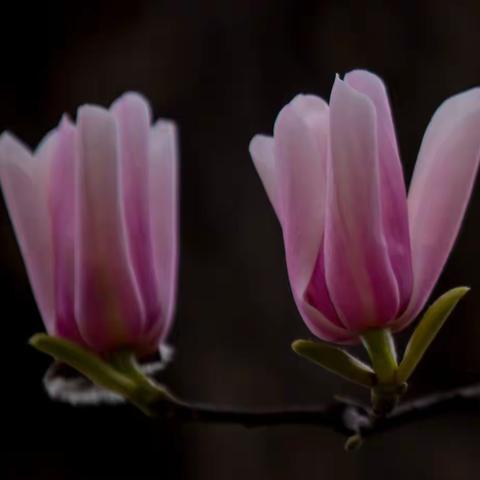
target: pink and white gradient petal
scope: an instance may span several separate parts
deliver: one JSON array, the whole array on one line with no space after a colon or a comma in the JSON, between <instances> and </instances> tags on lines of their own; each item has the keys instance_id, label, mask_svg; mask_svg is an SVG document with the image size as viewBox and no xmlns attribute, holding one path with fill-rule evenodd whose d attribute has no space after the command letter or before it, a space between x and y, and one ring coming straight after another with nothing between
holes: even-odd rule
<instances>
[{"instance_id":1,"label":"pink and white gradient petal","mask_svg":"<svg viewBox=\"0 0 480 480\"><path fill-rule=\"evenodd\" d=\"M155 316L160 309L155 276L150 226L150 209L159 214L159 210L154 205L150 205L150 195L147 187L150 173L149 162L149 149L151 121L151 113L147 101L140 95L136 93L126 93L114 102L111 108L112 113L117 122L119 135L119 151L121 188L121 204L126 226L128 251L134 272L136 281L140 291L146 317Z\"/></svg>"},{"instance_id":2,"label":"pink and white gradient petal","mask_svg":"<svg viewBox=\"0 0 480 480\"><path fill-rule=\"evenodd\" d=\"M328 289L334 305L343 323L353 332L360 332L366 329L382 326L394 319L400 305L398 284L390 261L382 215L377 130L377 119L374 105L368 97L337 78L333 87L330 104L330 123L331 157L329 163L325 237L325 267Z\"/></svg>"},{"instance_id":3,"label":"pink and white gradient petal","mask_svg":"<svg viewBox=\"0 0 480 480\"><path fill-rule=\"evenodd\" d=\"M42 182L46 175L43 171L49 168L50 153L54 139L50 136L43 148L44 161L40 164L27 148L19 141L9 133L3 133L0 139L0 180L8 209L20 247L37 304L48 332L54 332L55 312L54 300L51 226L46 195L46 191ZM38 172L42 175L37 176L34 172Z\"/></svg>"},{"instance_id":4,"label":"pink and white gradient petal","mask_svg":"<svg viewBox=\"0 0 480 480\"><path fill-rule=\"evenodd\" d=\"M75 297L74 279L75 275L75 246L76 242L75 217L75 173L77 161L77 134L75 126L64 116L56 132L55 148L52 152L51 166L47 191L49 192L48 200L52 224L52 237L54 272L55 306L56 317L55 322L55 334L81 344L84 343L77 326L74 309Z\"/></svg>"},{"instance_id":5,"label":"pink and white gradient petal","mask_svg":"<svg viewBox=\"0 0 480 480\"><path fill-rule=\"evenodd\" d=\"M178 149L177 128L173 122L166 120L158 120L151 129L149 143L149 162L150 176L148 184L148 190L150 209L150 223L156 281L161 309L158 313L160 318L153 318L147 323L148 335L157 344L163 340L169 332L173 319L176 300L179 247L178 242Z\"/></svg>"},{"instance_id":6,"label":"pink and white gradient petal","mask_svg":"<svg viewBox=\"0 0 480 480\"><path fill-rule=\"evenodd\" d=\"M280 223L281 223L281 218L280 203L278 187L278 181L276 171L274 148L274 141L273 137L265 135L255 135L251 141L249 147L249 151L258 174L266 191L267 195Z\"/></svg>"},{"instance_id":7,"label":"pink and white gradient petal","mask_svg":"<svg viewBox=\"0 0 480 480\"><path fill-rule=\"evenodd\" d=\"M354 89L368 97L373 103L376 113L377 143L379 166L379 180L383 226L389 256L399 289L400 301L400 310L406 308L412 292L413 282L413 276L408 218L407 199L405 183L402 166L400 161L394 125L386 88L382 80L377 76L367 71L361 70L355 70L345 75L345 82Z\"/></svg>"},{"instance_id":8,"label":"pink and white gradient petal","mask_svg":"<svg viewBox=\"0 0 480 480\"><path fill-rule=\"evenodd\" d=\"M415 318L427 300L444 266L459 231L474 184L480 161L480 88L475 88L450 98L441 105L434 115L426 131L418 157L409 191L408 200L414 279L414 288L412 297L408 308L395 324L395 329L402 329Z\"/></svg>"},{"instance_id":9,"label":"pink and white gradient petal","mask_svg":"<svg viewBox=\"0 0 480 480\"><path fill-rule=\"evenodd\" d=\"M78 113L79 157L76 175L77 185L76 214L77 250L75 270L75 309L78 325L82 336L91 348L100 352L114 348L134 346L142 333L144 314L138 288L135 279L133 268L129 259L125 225L122 217L119 160L119 135L115 119L109 112L99 107L91 106L82 106Z\"/></svg>"},{"instance_id":10,"label":"pink and white gradient petal","mask_svg":"<svg viewBox=\"0 0 480 480\"><path fill-rule=\"evenodd\" d=\"M322 99L312 96L299 95L280 112L275 123L274 132L274 147L279 193L279 200L288 271L294 297L303 319L312 331L322 331L325 337L332 339L344 338L346 334L344 327L338 318L325 286L324 278L317 278L315 291L308 291L313 275L323 275L323 269L316 268L318 261L322 261L325 210L326 170L328 146L328 106ZM314 315L310 315L312 308L318 312Z\"/></svg>"}]
</instances>

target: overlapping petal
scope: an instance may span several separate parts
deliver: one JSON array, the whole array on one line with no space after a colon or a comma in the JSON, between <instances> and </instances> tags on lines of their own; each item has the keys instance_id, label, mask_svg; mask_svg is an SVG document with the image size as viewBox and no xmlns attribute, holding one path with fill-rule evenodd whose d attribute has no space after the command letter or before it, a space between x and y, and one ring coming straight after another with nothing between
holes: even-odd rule
<instances>
[{"instance_id":1,"label":"overlapping petal","mask_svg":"<svg viewBox=\"0 0 480 480\"><path fill-rule=\"evenodd\" d=\"M76 188L75 175L76 165L78 161L77 148L77 133L75 127L65 116L55 134L55 145L51 152L51 165L47 191L52 225L52 234L55 301L55 334L79 343L83 343L75 317L75 288L74 284L75 274L75 248L76 244L75 199Z\"/></svg>"},{"instance_id":2,"label":"overlapping petal","mask_svg":"<svg viewBox=\"0 0 480 480\"><path fill-rule=\"evenodd\" d=\"M323 249L326 193L326 167L328 151L328 105L318 97L301 95L297 97L280 112L274 127L274 147L279 194L278 200L282 217L282 225L290 283L298 307L307 325L316 333L331 340L344 340L348 334L338 318L327 291L323 271ZM315 288L308 290L314 275ZM316 312L313 316L312 309Z\"/></svg>"},{"instance_id":3,"label":"overlapping petal","mask_svg":"<svg viewBox=\"0 0 480 480\"><path fill-rule=\"evenodd\" d=\"M140 294L128 253L127 236L121 205L119 146L119 135L114 117L104 109L93 106L85 106L79 109L78 118L79 156L77 172L77 188L76 225L77 243L76 248L75 309L78 326L82 336L91 347L98 351L104 351L122 345L126 347L135 342L143 329L144 315Z\"/></svg>"},{"instance_id":4,"label":"overlapping petal","mask_svg":"<svg viewBox=\"0 0 480 480\"><path fill-rule=\"evenodd\" d=\"M380 188L380 170L378 152L378 133L376 112L372 101L365 95L355 90L337 77L333 88L330 103L330 126L331 158L329 164L327 212L325 230L325 261L327 285L334 305L343 322L352 332L360 332L368 328L382 326L394 319L400 305L398 285L391 265L382 214L382 198Z\"/></svg>"},{"instance_id":5,"label":"overlapping petal","mask_svg":"<svg viewBox=\"0 0 480 480\"><path fill-rule=\"evenodd\" d=\"M158 288L155 277L150 222L150 208L162 219L161 207L150 203L150 193L148 187L150 173L149 156L150 132L151 116L149 106L145 99L136 93L127 93L113 103L111 110L117 122L119 139L120 183L122 212L124 216L127 236L128 251L134 272L136 282L140 291L143 307L147 318L155 317L159 313L160 307Z\"/></svg>"},{"instance_id":6,"label":"overlapping petal","mask_svg":"<svg viewBox=\"0 0 480 480\"><path fill-rule=\"evenodd\" d=\"M387 243L388 253L399 289L400 309L404 309L408 303L412 292L413 278L406 192L403 171L399 156L395 130L386 87L378 76L363 70L356 70L345 75L345 82L350 86L370 99L375 107L377 136L377 147L379 167L379 183L384 236Z\"/></svg>"}]
</instances>

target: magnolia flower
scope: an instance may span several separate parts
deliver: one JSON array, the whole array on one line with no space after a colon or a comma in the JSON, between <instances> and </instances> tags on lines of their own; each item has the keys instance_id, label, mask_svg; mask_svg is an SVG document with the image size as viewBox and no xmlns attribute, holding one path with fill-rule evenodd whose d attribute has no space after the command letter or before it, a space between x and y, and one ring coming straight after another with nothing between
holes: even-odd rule
<instances>
[{"instance_id":1,"label":"magnolia flower","mask_svg":"<svg viewBox=\"0 0 480 480\"><path fill-rule=\"evenodd\" d=\"M100 354L126 347L141 355L155 351L168 333L174 311L177 268L177 170L176 129L172 122L161 120L151 126L151 113L147 101L138 94L127 93L114 102L109 111L91 104L80 107L75 125L65 115L58 127L48 134L33 153L8 132L0 137L0 181L37 303L49 335L67 339Z\"/></svg>"},{"instance_id":2,"label":"magnolia flower","mask_svg":"<svg viewBox=\"0 0 480 480\"><path fill-rule=\"evenodd\" d=\"M324 340L340 343L356 342L365 330L387 327L394 331L404 329L423 308L440 274L455 240L473 187L480 159L480 88L475 88L452 97L443 103L432 118L424 137L407 197L388 97L381 79L369 72L357 70L335 80L329 104L313 95L299 95L281 110L275 123L273 137L256 135L250 145L250 153L282 227L289 278L295 301L305 322L313 334Z\"/></svg>"}]
</instances>

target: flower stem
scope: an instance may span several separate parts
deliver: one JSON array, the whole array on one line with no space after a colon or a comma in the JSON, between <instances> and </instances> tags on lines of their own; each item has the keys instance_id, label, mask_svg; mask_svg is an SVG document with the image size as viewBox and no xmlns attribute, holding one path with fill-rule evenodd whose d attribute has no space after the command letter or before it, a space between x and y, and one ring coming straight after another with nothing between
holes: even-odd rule
<instances>
[{"instance_id":1,"label":"flower stem","mask_svg":"<svg viewBox=\"0 0 480 480\"><path fill-rule=\"evenodd\" d=\"M396 379L396 372L398 367L394 342L391 334L388 329L370 329L361 336L362 342L368 353L379 384L386 385L395 383Z\"/></svg>"},{"instance_id":2,"label":"flower stem","mask_svg":"<svg viewBox=\"0 0 480 480\"><path fill-rule=\"evenodd\" d=\"M374 370L376 375L377 382L376 386L371 389L371 395L373 410L376 416L382 417L388 414L394 409L398 402L400 395L406 390L406 385L399 385L397 377L398 366L395 345L391 333L388 329L373 329L366 332L362 335L362 342L368 353Z\"/></svg>"}]
</instances>

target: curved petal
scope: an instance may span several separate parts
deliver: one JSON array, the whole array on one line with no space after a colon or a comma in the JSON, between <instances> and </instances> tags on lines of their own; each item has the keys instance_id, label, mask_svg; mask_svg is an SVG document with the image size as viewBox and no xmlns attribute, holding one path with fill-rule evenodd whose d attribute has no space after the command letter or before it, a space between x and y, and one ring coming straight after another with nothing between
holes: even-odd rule
<instances>
[{"instance_id":1,"label":"curved petal","mask_svg":"<svg viewBox=\"0 0 480 480\"><path fill-rule=\"evenodd\" d=\"M281 222L281 215L278 194L278 190L274 152L274 140L272 137L264 135L255 135L251 141L249 147L249 151L258 174L260 177L267 193L267 195L274 209L280 224Z\"/></svg>"},{"instance_id":2,"label":"curved petal","mask_svg":"<svg viewBox=\"0 0 480 480\"><path fill-rule=\"evenodd\" d=\"M476 88L450 98L441 105L434 115L426 131L415 168L409 192L408 201L414 275L414 292L409 307L396 324L397 328L402 328L415 318L427 300L441 272L456 239L474 184L480 161L480 88Z\"/></svg>"},{"instance_id":3,"label":"curved petal","mask_svg":"<svg viewBox=\"0 0 480 480\"><path fill-rule=\"evenodd\" d=\"M325 268L325 252L324 251L323 244L316 262L312 276L306 292L301 298L297 299L297 305L305 323L314 334L323 340L338 343L350 343L356 340L357 335L348 331L340 320L330 297L326 283ZM327 329L325 319L328 319L330 323ZM339 328L332 328L332 326Z\"/></svg>"},{"instance_id":4,"label":"curved petal","mask_svg":"<svg viewBox=\"0 0 480 480\"><path fill-rule=\"evenodd\" d=\"M408 218L406 189L402 167L399 156L394 125L386 88L381 79L368 71L356 70L345 75L345 82L354 89L370 98L376 110L376 120L379 164L381 203L384 233L387 243L389 256L399 289L400 301L400 310L404 309L410 300L413 284L413 276Z\"/></svg>"},{"instance_id":5,"label":"curved petal","mask_svg":"<svg viewBox=\"0 0 480 480\"><path fill-rule=\"evenodd\" d=\"M282 224L289 277L295 300L305 322L316 335L328 340L345 336L345 329L337 317L324 285L323 268L315 268L320 257L323 264L322 256L325 212L326 168L326 159L328 147L328 105L319 97L299 95L282 110L276 120L274 131L274 142L278 184L278 199L282 216ZM313 289L308 290L314 273L317 277ZM318 312L314 315L310 315L309 301Z\"/></svg>"},{"instance_id":6,"label":"curved petal","mask_svg":"<svg viewBox=\"0 0 480 480\"><path fill-rule=\"evenodd\" d=\"M151 115L149 105L143 97L135 93L127 93L113 103L111 110L118 123L119 133L123 207L125 218L130 257L144 305L147 318L159 315L160 308L155 276L149 218L150 212L148 184L149 174L149 146Z\"/></svg>"},{"instance_id":7,"label":"curved petal","mask_svg":"<svg viewBox=\"0 0 480 480\"><path fill-rule=\"evenodd\" d=\"M150 201L150 220L154 259L155 272L162 310L155 318L150 319L150 337L156 348L166 336L172 323L174 312L176 297L178 262L178 149L176 125L172 122L160 119L152 128L150 134L150 151L149 155L150 169L150 180L148 186Z\"/></svg>"},{"instance_id":8,"label":"curved petal","mask_svg":"<svg viewBox=\"0 0 480 480\"><path fill-rule=\"evenodd\" d=\"M312 333L319 338L325 341L345 345L358 343L360 340L357 334L335 324L328 325L325 321L325 316L320 311L305 300L300 299L297 303L297 306L304 322Z\"/></svg>"},{"instance_id":9,"label":"curved petal","mask_svg":"<svg viewBox=\"0 0 480 480\"><path fill-rule=\"evenodd\" d=\"M143 315L142 306L132 267L128 257L125 227L123 223L119 183L118 134L115 120L112 115L102 108L91 106L83 106L78 111L79 158L77 172L77 190L76 221L77 241L75 273L75 306L77 322L82 336L93 349L100 352L125 345L134 347L143 326Z\"/></svg>"},{"instance_id":10,"label":"curved petal","mask_svg":"<svg viewBox=\"0 0 480 480\"><path fill-rule=\"evenodd\" d=\"M75 178L76 156L76 131L74 125L64 116L56 134L56 143L51 155L51 169L49 187L49 205L52 221L52 240L54 260L55 310L56 314L55 325L55 334L81 344L84 343L79 332L75 318L74 303L75 293L74 288L75 248Z\"/></svg>"},{"instance_id":11,"label":"curved petal","mask_svg":"<svg viewBox=\"0 0 480 480\"><path fill-rule=\"evenodd\" d=\"M47 206L45 186L34 173L40 169L35 164L35 160L27 149L18 140L8 133L3 133L0 139L0 179L8 210L11 217L36 301L48 333L54 333L53 261L50 226L50 218ZM50 151L51 141L44 151Z\"/></svg>"},{"instance_id":12,"label":"curved petal","mask_svg":"<svg viewBox=\"0 0 480 480\"><path fill-rule=\"evenodd\" d=\"M399 291L389 257L382 218L376 118L375 108L368 97L356 91L337 77L332 91L330 107L331 158L329 163L325 244L325 267L328 290L337 311L345 325L353 332L360 332L367 328L383 326L394 318L399 308Z\"/></svg>"}]
</instances>

